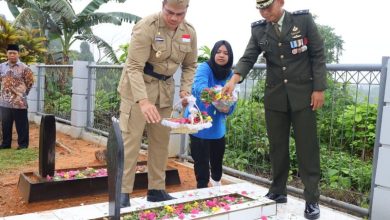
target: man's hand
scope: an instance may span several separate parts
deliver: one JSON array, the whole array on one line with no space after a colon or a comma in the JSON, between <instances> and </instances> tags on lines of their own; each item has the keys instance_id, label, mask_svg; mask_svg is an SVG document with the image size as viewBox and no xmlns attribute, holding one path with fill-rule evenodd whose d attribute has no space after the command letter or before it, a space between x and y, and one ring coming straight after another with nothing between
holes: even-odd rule
<instances>
[{"instance_id":1,"label":"man's hand","mask_svg":"<svg viewBox=\"0 0 390 220\"><path fill-rule=\"evenodd\" d=\"M188 105L188 100L184 98L190 95L189 92L182 90L179 95L182 100L182 106L185 107Z\"/></svg>"},{"instance_id":2,"label":"man's hand","mask_svg":"<svg viewBox=\"0 0 390 220\"><path fill-rule=\"evenodd\" d=\"M235 86L240 80L240 75L238 74L233 74L233 75L227 84L223 87L221 92L223 93L221 94L227 94L231 95L235 88Z\"/></svg>"},{"instance_id":3,"label":"man's hand","mask_svg":"<svg viewBox=\"0 0 390 220\"><path fill-rule=\"evenodd\" d=\"M139 104L141 111L143 114L148 124L149 123L156 123L160 121L161 119L161 117L155 105L151 104L148 99L144 99L139 101Z\"/></svg>"},{"instance_id":4,"label":"man's hand","mask_svg":"<svg viewBox=\"0 0 390 220\"><path fill-rule=\"evenodd\" d=\"M312 95L311 96L311 102L312 110L314 111L322 107L325 101L325 98L324 91L313 91Z\"/></svg>"}]
</instances>

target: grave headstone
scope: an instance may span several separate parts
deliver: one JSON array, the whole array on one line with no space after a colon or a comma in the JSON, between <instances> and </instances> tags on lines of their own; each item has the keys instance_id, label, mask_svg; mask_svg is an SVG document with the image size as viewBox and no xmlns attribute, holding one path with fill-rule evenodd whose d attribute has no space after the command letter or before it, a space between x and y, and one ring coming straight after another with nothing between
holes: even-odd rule
<instances>
[{"instance_id":1,"label":"grave headstone","mask_svg":"<svg viewBox=\"0 0 390 220\"><path fill-rule=\"evenodd\" d=\"M39 175L42 177L46 177L47 175L52 176L54 175L55 163L55 148L56 136L56 132L55 115L42 115L39 136Z\"/></svg>"},{"instance_id":2,"label":"grave headstone","mask_svg":"<svg viewBox=\"0 0 390 220\"><path fill-rule=\"evenodd\" d=\"M109 208L109 213L110 219L119 220L120 218L120 199L122 179L123 174L124 158L124 148L122 136L118 120L114 117L112 117L112 124L107 142L107 160L108 182Z\"/></svg>"}]
</instances>

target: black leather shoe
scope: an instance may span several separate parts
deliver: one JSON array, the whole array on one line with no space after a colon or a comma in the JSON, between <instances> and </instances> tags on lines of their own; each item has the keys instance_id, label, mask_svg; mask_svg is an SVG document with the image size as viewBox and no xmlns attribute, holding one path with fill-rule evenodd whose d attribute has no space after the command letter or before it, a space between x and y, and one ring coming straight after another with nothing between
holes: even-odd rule
<instances>
[{"instance_id":1,"label":"black leather shoe","mask_svg":"<svg viewBox=\"0 0 390 220\"><path fill-rule=\"evenodd\" d=\"M308 203L306 202L305 210L304 212L304 216L306 219L310 219L310 220L314 219L318 219L320 216L320 211L318 203Z\"/></svg>"},{"instance_id":2,"label":"black leather shoe","mask_svg":"<svg viewBox=\"0 0 390 220\"><path fill-rule=\"evenodd\" d=\"M270 192L266 194L265 197L271 200L273 200L277 203L286 203L287 201L287 197L286 195L278 194Z\"/></svg>"},{"instance_id":3,"label":"black leather shoe","mask_svg":"<svg viewBox=\"0 0 390 220\"><path fill-rule=\"evenodd\" d=\"M148 190L147 195L147 201L152 202L157 202L169 200L176 199L176 198L171 196L164 190Z\"/></svg>"},{"instance_id":4,"label":"black leather shoe","mask_svg":"<svg viewBox=\"0 0 390 220\"><path fill-rule=\"evenodd\" d=\"M0 147L0 149L9 149L12 147L10 146L9 146L1 144Z\"/></svg>"},{"instance_id":5,"label":"black leather shoe","mask_svg":"<svg viewBox=\"0 0 390 220\"><path fill-rule=\"evenodd\" d=\"M129 207L130 205L130 198L128 193L121 193L120 198L120 207L122 208Z\"/></svg>"}]
</instances>

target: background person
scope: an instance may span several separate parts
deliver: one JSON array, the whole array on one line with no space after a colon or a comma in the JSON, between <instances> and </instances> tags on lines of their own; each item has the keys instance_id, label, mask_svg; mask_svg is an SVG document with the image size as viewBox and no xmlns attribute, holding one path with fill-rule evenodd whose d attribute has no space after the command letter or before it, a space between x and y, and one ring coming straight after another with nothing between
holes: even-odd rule
<instances>
[{"instance_id":1,"label":"background person","mask_svg":"<svg viewBox=\"0 0 390 220\"><path fill-rule=\"evenodd\" d=\"M165 191L165 172L168 156L168 148L170 129L160 124L161 118L168 118L171 113L175 88L175 84L172 76L181 65L182 73L180 91L180 97L184 98L190 94L193 78L197 63L197 41L195 29L185 21L189 0L163 0L161 12L145 17L134 26L127 59L118 87L118 91L121 97L119 122L124 142L124 169L122 185L121 203L122 207L130 206L129 195L133 190L136 164L139 153L143 131L146 125L148 140L148 186L147 201L154 202L175 199Z\"/></svg>"},{"instance_id":2,"label":"background person","mask_svg":"<svg viewBox=\"0 0 390 220\"><path fill-rule=\"evenodd\" d=\"M299 169L299 174L304 185L304 198L306 202L304 216L309 219L317 219L320 215L320 210L318 204L320 194L318 186L320 179L320 168L319 145L317 137L316 115L315 110L319 109L324 104L324 91L326 87L326 71L324 49L324 44L311 15L307 10L290 13L283 9L284 0L256 0L259 11L264 20L257 21L252 24L252 34L244 54L239 61L235 69L235 73L231 81L224 87L225 92L231 92L241 77L245 77L256 61L260 53L264 52L267 68L264 99L265 115L268 138L270 143L270 155L272 171L272 184L266 197L280 203L287 203L287 191L286 186L289 170L289 142L291 125L293 129Z\"/></svg>"},{"instance_id":3,"label":"background person","mask_svg":"<svg viewBox=\"0 0 390 220\"><path fill-rule=\"evenodd\" d=\"M0 149L4 149L11 148L13 123L15 122L17 134L18 134L18 150L28 148L29 144L29 127L27 111L28 106L27 103L27 96L34 82L34 77L32 72L28 66L19 60L19 46L16 44L9 44L7 47L7 61L0 64L0 81L1 85L0 98L0 104L2 123L2 130L3 138L1 146L0 144Z\"/></svg>"}]
</instances>

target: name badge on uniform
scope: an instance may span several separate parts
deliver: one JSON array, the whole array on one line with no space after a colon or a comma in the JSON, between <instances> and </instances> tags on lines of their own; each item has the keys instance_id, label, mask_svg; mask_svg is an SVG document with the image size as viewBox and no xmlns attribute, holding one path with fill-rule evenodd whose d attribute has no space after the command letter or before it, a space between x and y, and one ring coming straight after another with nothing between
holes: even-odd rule
<instances>
[{"instance_id":1,"label":"name badge on uniform","mask_svg":"<svg viewBox=\"0 0 390 220\"><path fill-rule=\"evenodd\" d=\"M191 38L189 34L183 34L182 37L182 42L189 43L191 42Z\"/></svg>"},{"instance_id":2,"label":"name badge on uniform","mask_svg":"<svg viewBox=\"0 0 390 220\"><path fill-rule=\"evenodd\" d=\"M164 38L161 36L155 36L155 40L156 42L160 42L164 41Z\"/></svg>"}]
</instances>

